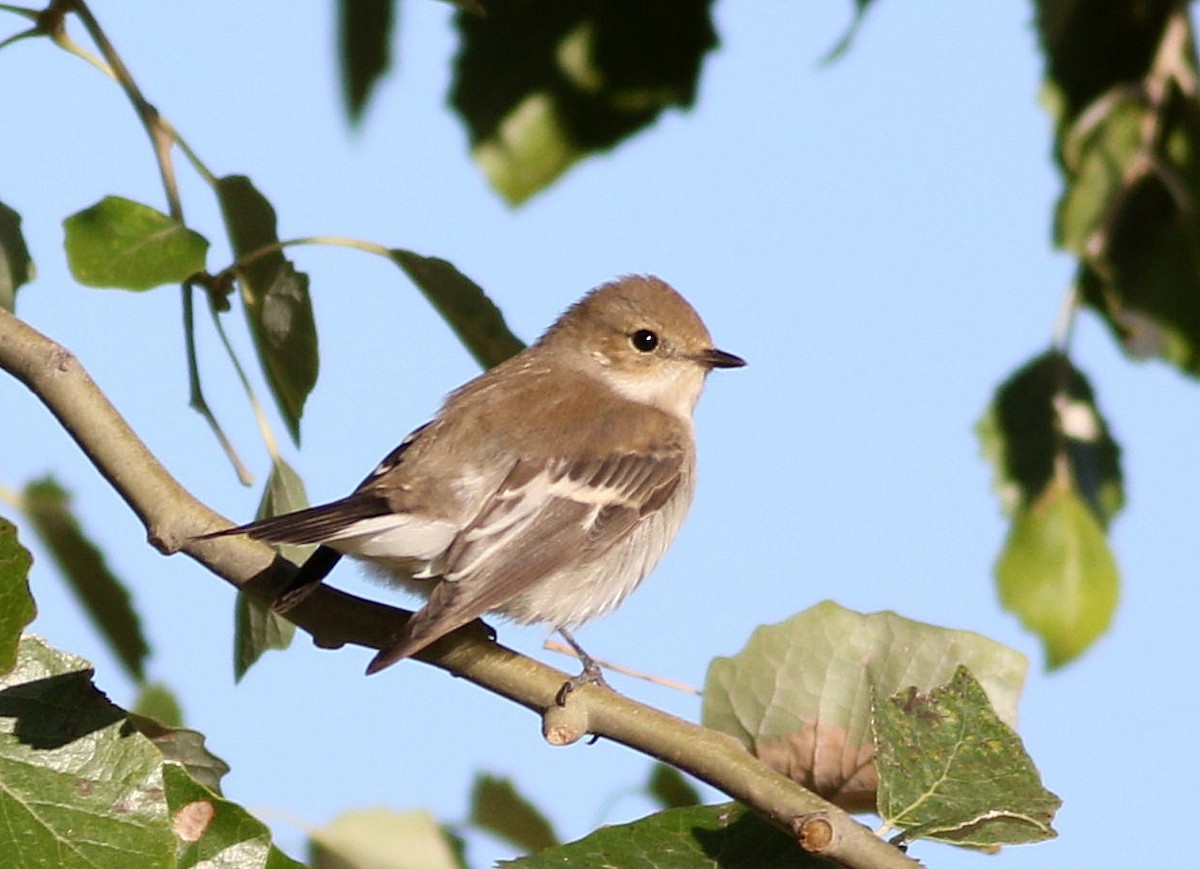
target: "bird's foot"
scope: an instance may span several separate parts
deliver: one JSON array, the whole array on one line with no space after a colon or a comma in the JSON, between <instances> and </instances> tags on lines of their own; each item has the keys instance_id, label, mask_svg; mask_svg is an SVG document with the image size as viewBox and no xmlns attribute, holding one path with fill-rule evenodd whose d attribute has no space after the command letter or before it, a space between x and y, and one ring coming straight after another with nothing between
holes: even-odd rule
<instances>
[{"instance_id":1,"label":"bird's foot","mask_svg":"<svg viewBox=\"0 0 1200 869\"><path fill-rule=\"evenodd\" d=\"M590 684L613 690L604 677L601 667L589 657L584 656L583 661L583 669L580 674L564 682L556 695L556 704L565 707L568 696L579 687Z\"/></svg>"}]
</instances>

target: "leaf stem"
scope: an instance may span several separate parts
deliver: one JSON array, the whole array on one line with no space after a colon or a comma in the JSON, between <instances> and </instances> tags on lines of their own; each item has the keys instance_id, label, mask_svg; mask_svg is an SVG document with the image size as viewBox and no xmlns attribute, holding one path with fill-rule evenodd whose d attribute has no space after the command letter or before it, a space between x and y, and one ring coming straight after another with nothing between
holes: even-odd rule
<instances>
[{"instance_id":1,"label":"leaf stem","mask_svg":"<svg viewBox=\"0 0 1200 869\"><path fill-rule=\"evenodd\" d=\"M210 300L209 308L215 328L231 362L252 409L267 451L273 462L281 460L278 445L261 405L231 343L220 319L218 309Z\"/></svg>"},{"instance_id":2,"label":"leaf stem","mask_svg":"<svg viewBox=\"0 0 1200 869\"><path fill-rule=\"evenodd\" d=\"M239 480L244 485L249 486L253 484L253 475L241 460L230 440L216 419L204 396L199 374L195 338L194 309L194 292L191 284L185 283L182 288L182 303L188 372L189 392L189 406L200 415L209 425L220 446L232 465Z\"/></svg>"},{"instance_id":3,"label":"leaf stem","mask_svg":"<svg viewBox=\"0 0 1200 869\"><path fill-rule=\"evenodd\" d=\"M1052 339L1052 346L1063 354L1068 354L1080 305L1080 293L1077 281L1072 281L1064 294L1054 328Z\"/></svg>"},{"instance_id":4,"label":"leaf stem","mask_svg":"<svg viewBox=\"0 0 1200 869\"><path fill-rule=\"evenodd\" d=\"M324 245L350 248L381 256L390 259L390 250L384 246L376 243L347 237L322 235L301 237L275 242L256 249L239 257L236 262L219 272L216 277L218 281L232 276L240 269L248 266L260 259L288 248L303 245Z\"/></svg>"}]
</instances>

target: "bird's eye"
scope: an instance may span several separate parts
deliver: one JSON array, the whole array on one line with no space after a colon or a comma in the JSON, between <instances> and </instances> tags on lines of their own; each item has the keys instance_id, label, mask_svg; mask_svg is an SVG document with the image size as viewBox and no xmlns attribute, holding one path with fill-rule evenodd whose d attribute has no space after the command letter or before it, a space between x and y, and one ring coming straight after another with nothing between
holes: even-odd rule
<instances>
[{"instance_id":1,"label":"bird's eye","mask_svg":"<svg viewBox=\"0 0 1200 869\"><path fill-rule=\"evenodd\" d=\"M631 335L631 342L633 347L637 350L644 353L648 353L656 349L659 343L658 335L654 331L647 329L640 329Z\"/></svg>"}]
</instances>

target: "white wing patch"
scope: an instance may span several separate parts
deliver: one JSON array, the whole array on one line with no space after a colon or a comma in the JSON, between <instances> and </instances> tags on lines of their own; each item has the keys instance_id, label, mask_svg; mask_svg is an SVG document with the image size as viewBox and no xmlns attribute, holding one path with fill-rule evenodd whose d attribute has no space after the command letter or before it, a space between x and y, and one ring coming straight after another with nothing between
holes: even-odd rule
<instances>
[{"instance_id":1,"label":"white wing patch","mask_svg":"<svg viewBox=\"0 0 1200 869\"><path fill-rule=\"evenodd\" d=\"M452 543L460 528L457 524L417 517L411 514L397 513L362 519L347 526L323 541L328 546L346 554L385 562L416 563L426 565L417 575L431 576L436 572L434 566Z\"/></svg>"}]
</instances>

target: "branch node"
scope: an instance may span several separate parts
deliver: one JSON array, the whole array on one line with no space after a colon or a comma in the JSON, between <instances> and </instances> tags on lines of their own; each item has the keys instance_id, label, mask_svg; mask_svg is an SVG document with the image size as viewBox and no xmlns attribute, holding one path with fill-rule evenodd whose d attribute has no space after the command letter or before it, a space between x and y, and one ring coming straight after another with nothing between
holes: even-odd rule
<instances>
[{"instance_id":1,"label":"branch node","mask_svg":"<svg viewBox=\"0 0 1200 869\"><path fill-rule=\"evenodd\" d=\"M585 703L573 702L562 706L554 705L546 709L542 716L543 724L542 729L544 738L550 745L563 746L575 743L588 733L588 716Z\"/></svg>"},{"instance_id":2,"label":"branch node","mask_svg":"<svg viewBox=\"0 0 1200 869\"><path fill-rule=\"evenodd\" d=\"M835 829L825 813L814 813L794 818L791 824L794 836L802 848L809 853L818 854L825 852L834 844L836 838Z\"/></svg>"},{"instance_id":3,"label":"branch node","mask_svg":"<svg viewBox=\"0 0 1200 869\"><path fill-rule=\"evenodd\" d=\"M337 638L318 633L312 635L313 645L318 648L326 650L335 650L343 648L348 642L344 639L339 637Z\"/></svg>"},{"instance_id":4,"label":"branch node","mask_svg":"<svg viewBox=\"0 0 1200 869\"><path fill-rule=\"evenodd\" d=\"M77 359L71 351L59 344L54 343L48 352L48 359L49 367L61 373L67 373L73 368L77 367Z\"/></svg>"},{"instance_id":5,"label":"branch node","mask_svg":"<svg viewBox=\"0 0 1200 869\"><path fill-rule=\"evenodd\" d=\"M180 547L178 539L175 535L169 533L164 534L155 528L151 528L147 535L147 541L155 550L164 555L172 555L179 551Z\"/></svg>"}]
</instances>

